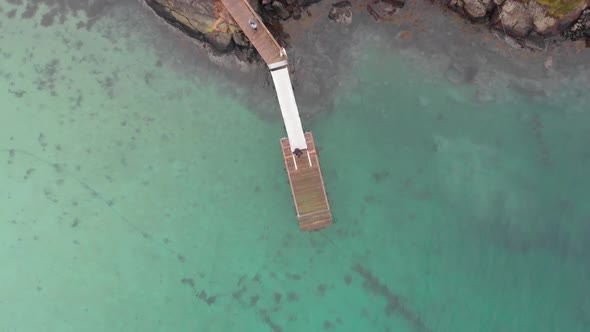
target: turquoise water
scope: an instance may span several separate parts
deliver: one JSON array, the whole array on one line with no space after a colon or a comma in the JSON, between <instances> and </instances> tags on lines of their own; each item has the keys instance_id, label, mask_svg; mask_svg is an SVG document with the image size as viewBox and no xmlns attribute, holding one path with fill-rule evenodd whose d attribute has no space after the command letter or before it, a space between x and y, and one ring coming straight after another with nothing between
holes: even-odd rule
<instances>
[{"instance_id":1,"label":"turquoise water","mask_svg":"<svg viewBox=\"0 0 590 332\"><path fill-rule=\"evenodd\" d=\"M348 76L356 81L334 95L336 111L319 115L306 124L316 137L336 225L317 233L299 233L277 139L284 135L281 123L265 120L239 96L253 92L256 87L242 85L237 93L227 94L234 87L206 60L196 57L195 72L178 72L178 63L155 48L150 28L130 24L124 14L100 19L92 30L77 29L75 19L43 28L31 24L42 19L45 7L30 21L4 16L14 5L2 3L1 75L0 180L0 331L587 331L590 321L589 263L590 217L587 170L589 165L587 97L557 101L521 96L509 90L498 90L498 103L477 104L473 86L449 84L441 75L432 75L403 55L381 47L378 42L366 41Z\"/></svg>"}]
</instances>

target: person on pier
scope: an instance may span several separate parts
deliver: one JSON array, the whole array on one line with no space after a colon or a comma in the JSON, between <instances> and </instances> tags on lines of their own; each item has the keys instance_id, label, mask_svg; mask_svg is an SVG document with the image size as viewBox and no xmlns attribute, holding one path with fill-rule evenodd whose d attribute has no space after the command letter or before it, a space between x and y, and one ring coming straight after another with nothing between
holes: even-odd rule
<instances>
[{"instance_id":1,"label":"person on pier","mask_svg":"<svg viewBox=\"0 0 590 332\"><path fill-rule=\"evenodd\" d=\"M252 29L256 31L257 29L257 24L255 20L251 18L251 19L248 20L248 22Z\"/></svg>"}]
</instances>

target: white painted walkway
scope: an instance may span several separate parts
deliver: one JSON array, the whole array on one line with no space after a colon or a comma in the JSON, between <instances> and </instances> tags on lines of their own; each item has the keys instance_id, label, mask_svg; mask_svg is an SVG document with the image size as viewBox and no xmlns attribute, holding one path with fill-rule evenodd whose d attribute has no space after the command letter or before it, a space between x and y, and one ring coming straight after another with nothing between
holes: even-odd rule
<instances>
[{"instance_id":1,"label":"white painted walkway","mask_svg":"<svg viewBox=\"0 0 590 332\"><path fill-rule=\"evenodd\" d=\"M287 134L290 146L293 152L296 148L303 150L307 149L307 145L298 110L287 65L288 65L288 61L282 61L268 65L274 82L274 83Z\"/></svg>"}]
</instances>

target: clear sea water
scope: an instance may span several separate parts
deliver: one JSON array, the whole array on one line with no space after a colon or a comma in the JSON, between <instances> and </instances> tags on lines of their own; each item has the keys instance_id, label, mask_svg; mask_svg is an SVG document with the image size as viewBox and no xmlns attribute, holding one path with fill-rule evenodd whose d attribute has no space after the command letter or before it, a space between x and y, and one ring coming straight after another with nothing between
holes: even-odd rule
<instances>
[{"instance_id":1,"label":"clear sea water","mask_svg":"<svg viewBox=\"0 0 590 332\"><path fill-rule=\"evenodd\" d=\"M306 120L306 128L314 131L336 224L320 232L299 233L278 141L285 134L280 119L264 116L246 97L264 85L236 83L185 39L161 41L166 35L147 8L135 3L101 17L90 30L77 27L84 14L44 27L41 23L49 8L42 4L33 18L20 18L26 6L0 0L0 117L0 331L351 331L590 331L590 179L590 114L587 94L568 95L566 82L550 97L531 97L507 88L493 92L502 98L483 103L474 98L476 86L450 83L443 74L430 72L406 52L397 52L375 38L366 38L353 48L351 66L340 75L349 82L325 97L333 100L333 108ZM270 92L259 103L280 112ZM189 72L181 70L183 61L191 61ZM183 52L163 49L176 44Z\"/></svg>"}]
</instances>

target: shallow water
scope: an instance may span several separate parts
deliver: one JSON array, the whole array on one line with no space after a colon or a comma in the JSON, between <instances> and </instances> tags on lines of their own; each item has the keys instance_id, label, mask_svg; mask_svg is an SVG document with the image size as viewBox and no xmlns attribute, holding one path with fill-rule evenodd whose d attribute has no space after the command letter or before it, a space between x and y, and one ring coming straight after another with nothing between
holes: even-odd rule
<instances>
[{"instance_id":1,"label":"shallow water","mask_svg":"<svg viewBox=\"0 0 590 332\"><path fill-rule=\"evenodd\" d=\"M0 181L4 196L0 203L0 331L320 331L587 331L590 324L590 293L584 285L590 280L590 214L587 172L590 162L588 97L562 83L549 98L518 93L501 83L490 88L494 101L480 102L477 84L451 84L443 71L424 66L422 55L393 47L359 27L359 41L346 53L351 62L337 75L344 83L329 97L335 109L306 120L306 127L315 133L336 224L318 233L299 233L277 139L284 135L281 123L264 115L279 109L272 93L255 91L264 86L264 73L235 73L219 70L183 38L171 39L145 7L132 3L106 11L90 30L76 28L77 18L47 27L33 26L49 9L42 7L33 19L18 20L25 7L2 2L1 64ZM252 104L249 95L268 96ZM18 8L14 18L5 17L11 8ZM162 49L178 42L181 50ZM572 83L588 78L571 76Z\"/></svg>"}]
</instances>

